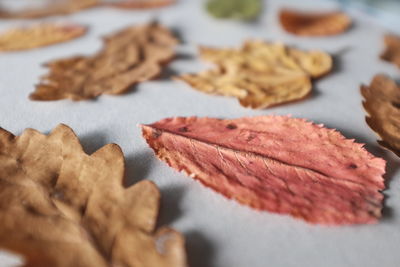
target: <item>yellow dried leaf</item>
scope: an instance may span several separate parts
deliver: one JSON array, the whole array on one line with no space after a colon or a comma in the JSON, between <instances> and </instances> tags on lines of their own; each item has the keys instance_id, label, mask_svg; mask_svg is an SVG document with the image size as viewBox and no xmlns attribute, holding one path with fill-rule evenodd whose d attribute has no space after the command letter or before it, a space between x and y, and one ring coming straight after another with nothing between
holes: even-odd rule
<instances>
[{"instance_id":1,"label":"yellow dried leaf","mask_svg":"<svg viewBox=\"0 0 400 267\"><path fill-rule=\"evenodd\" d=\"M5 10L7 9L0 8L0 18L12 19L17 18L22 18L27 19L34 18L38 18L57 15L63 15L72 13L88 8L95 6L99 3L99 0L48 0L46 5L42 7L38 8L28 8L21 11L16 11L16 12Z\"/></svg>"},{"instance_id":2,"label":"yellow dried leaf","mask_svg":"<svg viewBox=\"0 0 400 267\"><path fill-rule=\"evenodd\" d=\"M365 99L363 105L369 116L366 117L366 121L370 128L376 132L380 136L382 140L377 142L382 146L387 148L399 156L400 156L400 87L391 79L383 75L376 75L369 86L363 85L361 87L361 93Z\"/></svg>"},{"instance_id":3,"label":"yellow dried leaf","mask_svg":"<svg viewBox=\"0 0 400 267\"><path fill-rule=\"evenodd\" d=\"M303 36L325 36L336 35L345 32L351 25L351 21L350 17L346 14L342 12L328 12L322 13L304 12L288 9L283 9L280 13L280 22L282 26L287 32L298 35Z\"/></svg>"},{"instance_id":4,"label":"yellow dried leaf","mask_svg":"<svg viewBox=\"0 0 400 267\"><path fill-rule=\"evenodd\" d=\"M0 128L0 229L0 247L24 255L26 266L59 266L94 267L109 266L186 267L183 236L168 228L155 229L159 205L160 194L154 183L145 180L127 188L123 188L124 166L124 157L119 146L112 144L105 146L91 155L87 155L83 150L76 136L68 126L60 125L47 136L31 129L26 130L21 136L15 136Z\"/></svg>"},{"instance_id":5,"label":"yellow dried leaf","mask_svg":"<svg viewBox=\"0 0 400 267\"><path fill-rule=\"evenodd\" d=\"M28 27L20 28L16 28L12 29L0 34L0 51L8 51L27 50L31 49L68 41L79 37L86 33L87 29L86 27L80 25L68 24L55 24L47 23L45 24L39 24Z\"/></svg>"},{"instance_id":6,"label":"yellow dried leaf","mask_svg":"<svg viewBox=\"0 0 400 267\"><path fill-rule=\"evenodd\" d=\"M400 36L391 35L387 35L384 37L385 47L386 45L385 51L381 54L381 58L386 61L390 62L396 65L400 68Z\"/></svg>"},{"instance_id":7,"label":"yellow dried leaf","mask_svg":"<svg viewBox=\"0 0 400 267\"><path fill-rule=\"evenodd\" d=\"M57 100L67 98L74 100L83 100L97 97L102 94L121 94L126 92L134 85L141 82L153 79L159 76L162 70L162 66L168 63L175 56L174 47L177 43L177 40L169 30L155 23L146 25L133 27L129 27L121 31L109 36L104 39L105 44L103 50L92 56L79 56L53 61L47 64L50 69L50 73L42 77L41 83L36 86L36 91L29 96L34 100Z\"/></svg>"},{"instance_id":8,"label":"yellow dried leaf","mask_svg":"<svg viewBox=\"0 0 400 267\"><path fill-rule=\"evenodd\" d=\"M282 44L257 41L248 41L239 49L218 49L203 47L200 48L200 56L205 60L212 62L218 66L214 69L196 74L188 74L182 75L177 78L186 82L197 90L207 93L228 96L232 96L238 98L242 106L254 108L265 108L301 99L309 95L312 89L312 84L311 79L319 77L329 72L332 67L332 58L328 54L318 51L310 51L308 52L288 47Z\"/></svg>"}]
</instances>

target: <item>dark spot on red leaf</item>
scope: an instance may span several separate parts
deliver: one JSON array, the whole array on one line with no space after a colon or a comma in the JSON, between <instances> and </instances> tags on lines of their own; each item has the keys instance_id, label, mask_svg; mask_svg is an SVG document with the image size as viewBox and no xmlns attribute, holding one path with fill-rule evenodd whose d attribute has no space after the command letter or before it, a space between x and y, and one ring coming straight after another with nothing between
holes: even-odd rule
<instances>
[{"instance_id":1,"label":"dark spot on red leaf","mask_svg":"<svg viewBox=\"0 0 400 267\"><path fill-rule=\"evenodd\" d=\"M226 126L227 129L231 129L232 130L237 128L237 126L235 124L231 123Z\"/></svg>"},{"instance_id":2,"label":"dark spot on red leaf","mask_svg":"<svg viewBox=\"0 0 400 267\"><path fill-rule=\"evenodd\" d=\"M182 127L177 130L180 132L187 132L190 130L186 127Z\"/></svg>"},{"instance_id":3,"label":"dark spot on red leaf","mask_svg":"<svg viewBox=\"0 0 400 267\"><path fill-rule=\"evenodd\" d=\"M349 167L349 168L354 169L358 168L356 167L358 166L354 164L350 164Z\"/></svg>"},{"instance_id":4,"label":"dark spot on red leaf","mask_svg":"<svg viewBox=\"0 0 400 267\"><path fill-rule=\"evenodd\" d=\"M249 141L247 142L251 141L256 138L256 135L252 133L247 137L246 141Z\"/></svg>"}]
</instances>

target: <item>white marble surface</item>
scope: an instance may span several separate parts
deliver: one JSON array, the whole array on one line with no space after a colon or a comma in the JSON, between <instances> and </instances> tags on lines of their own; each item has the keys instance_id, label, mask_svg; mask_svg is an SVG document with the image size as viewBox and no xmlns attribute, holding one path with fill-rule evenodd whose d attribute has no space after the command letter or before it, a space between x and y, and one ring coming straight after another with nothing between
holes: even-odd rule
<instances>
[{"instance_id":1,"label":"white marble surface","mask_svg":"<svg viewBox=\"0 0 400 267\"><path fill-rule=\"evenodd\" d=\"M265 3L265 12L257 22L247 24L229 21L217 21L209 17L201 8L202 0L181 0L179 4L164 9L140 12L115 10L102 8L89 10L67 17L55 17L48 20L79 22L90 26L89 35L68 43L26 52L0 54L0 126L16 134L29 127L48 132L58 124L63 123L70 125L79 136L87 152L91 153L107 143L116 143L121 146L127 158L128 176L131 182L146 178L154 180L160 187L163 195L162 210L160 218L161 224L169 224L186 234L189 262L192 267L243 267L286 266L331 267L335 266L394 267L400 264L400 174L397 170L400 161L390 153L379 148L375 142L376 136L365 123L359 90L360 83L368 83L375 74L381 72L399 78L400 72L396 67L380 60L377 55L383 50L382 36L385 31L368 18L353 11L354 26L350 31L337 37L312 39L300 38L286 34L280 27L277 20L277 11L282 5L307 7L315 9L332 7L333 3L322 1L270 0ZM170 116L187 116L192 115L231 118L266 114L291 114L296 117L303 117L339 130L347 137L366 143L369 151L388 160L389 189L385 191L386 196L385 215L379 224L375 225L333 228L311 225L287 216L255 211L224 198L182 174L176 172L155 158L141 137L137 123L148 123ZM200 70L208 67L195 58L197 44L223 46L237 46L248 37L276 41L282 41L300 48L325 50L336 55L336 65L333 73L316 82L313 96L302 102L259 111L242 108L235 99L206 95L193 90L182 83L168 79L170 73L182 73ZM130 93L122 96L102 96L94 101L73 102L69 101L43 102L32 102L27 97L46 69L40 65L49 60L77 54L90 54L101 47L100 36L129 25L147 22L154 19L177 30L183 41L178 50L180 56L169 67L164 79L143 83ZM6 254L0 253L0 266L12 266L16 261ZM19 24L28 23L23 21L0 21L0 30Z\"/></svg>"}]
</instances>

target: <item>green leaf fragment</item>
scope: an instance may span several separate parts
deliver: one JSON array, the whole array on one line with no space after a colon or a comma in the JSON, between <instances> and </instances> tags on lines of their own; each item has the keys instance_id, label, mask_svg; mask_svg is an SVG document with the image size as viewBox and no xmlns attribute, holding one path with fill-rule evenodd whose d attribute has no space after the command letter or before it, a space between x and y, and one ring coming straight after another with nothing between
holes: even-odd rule
<instances>
[{"instance_id":1,"label":"green leaf fragment","mask_svg":"<svg viewBox=\"0 0 400 267\"><path fill-rule=\"evenodd\" d=\"M209 14L217 18L227 18L243 20L251 20L256 18L260 14L262 7L261 0L209 0L207 3L206 8Z\"/></svg>"}]
</instances>

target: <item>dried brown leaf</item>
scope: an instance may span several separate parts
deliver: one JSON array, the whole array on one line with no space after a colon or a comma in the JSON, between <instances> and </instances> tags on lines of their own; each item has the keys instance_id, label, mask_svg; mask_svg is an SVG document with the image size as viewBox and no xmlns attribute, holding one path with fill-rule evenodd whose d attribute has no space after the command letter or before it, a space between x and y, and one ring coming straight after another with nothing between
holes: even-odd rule
<instances>
[{"instance_id":1,"label":"dried brown leaf","mask_svg":"<svg viewBox=\"0 0 400 267\"><path fill-rule=\"evenodd\" d=\"M200 47L200 57L217 65L214 69L202 72L198 74L188 74L182 75L176 78L184 81L196 89L205 93L237 97L242 106L259 109L281 104L301 99L306 97L311 93L312 87L311 79L319 77L329 72L332 67L332 58L328 54L317 51L311 51L307 52L296 49L277 43L269 43L258 41L248 41L239 49L219 49L204 47Z\"/></svg>"},{"instance_id":2,"label":"dried brown leaf","mask_svg":"<svg viewBox=\"0 0 400 267\"><path fill-rule=\"evenodd\" d=\"M180 234L168 228L155 229L159 205L160 194L155 184L146 180L127 188L122 187L124 172L124 157L119 146L112 144L105 146L91 155L87 155L83 150L76 136L68 126L60 125L47 136L31 129L26 130L22 135L17 137L2 129L0 131L0 230L0 247L21 254L25 257L25 266L66 266L87 267L116 266L185 267L184 239Z\"/></svg>"},{"instance_id":3,"label":"dried brown leaf","mask_svg":"<svg viewBox=\"0 0 400 267\"><path fill-rule=\"evenodd\" d=\"M110 4L108 4L114 7L128 9L140 9L155 8L162 7L174 4L177 0L123 0Z\"/></svg>"},{"instance_id":4,"label":"dried brown leaf","mask_svg":"<svg viewBox=\"0 0 400 267\"><path fill-rule=\"evenodd\" d=\"M396 66L400 68L400 38L399 36L391 35L386 35L384 38L385 46L386 46L385 50L381 55L381 59L392 63L396 65Z\"/></svg>"},{"instance_id":5,"label":"dried brown leaf","mask_svg":"<svg viewBox=\"0 0 400 267\"><path fill-rule=\"evenodd\" d=\"M345 32L351 25L351 21L350 17L346 14L342 12L328 12L324 13L302 12L294 10L288 9L283 9L280 13L280 22L283 28L288 32L296 35L305 36L325 36L336 35Z\"/></svg>"},{"instance_id":6,"label":"dried brown leaf","mask_svg":"<svg viewBox=\"0 0 400 267\"><path fill-rule=\"evenodd\" d=\"M129 27L104 39L104 49L93 56L79 56L53 61L47 64L51 72L43 77L40 84L36 86L36 91L29 96L33 100L57 100L67 98L74 100L83 100L97 97L102 94L121 94L126 92L134 85L138 83L153 79L159 76L162 70L162 66L168 63L175 56L174 47L177 43L177 40L169 30L155 23L141 26Z\"/></svg>"},{"instance_id":7,"label":"dried brown leaf","mask_svg":"<svg viewBox=\"0 0 400 267\"><path fill-rule=\"evenodd\" d=\"M28 27L16 28L12 29L0 34L0 51L8 51L27 50L40 47L52 45L53 44L65 42L79 37L85 34L87 30L87 28L83 26L74 24L57 24L48 23L44 24L39 24Z\"/></svg>"},{"instance_id":8,"label":"dried brown leaf","mask_svg":"<svg viewBox=\"0 0 400 267\"><path fill-rule=\"evenodd\" d=\"M383 176L385 172L385 161L370 154L359 144L345 137L335 130L325 128L302 119L296 119L285 116L260 116L256 117L223 120L211 118L181 117L164 119L149 125L142 125L143 136L159 158L178 171L184 171L191 177L227 197L256 209L291 215L312 223L336 225L366 223L376 223L381 214L383 196L380 191L385 188Z\"/></svg>"},{"instance_id":9,"label":"dried brown leaf","mask_svg":"<svg viewBox=\"0 0 400 267\"><path fill-rule=\"evenodd\" d=\"M380 136L382 140L377 142L382 146L389 149L399 156L400 156L400 86L396 85L396 82L383 75L376 75L369 86L363 85L361 87L361 93L364 98L363 105L369 116L366 117L366 121L370 128L376 132Z\"/></svg>"},{"instance_id":10,"label":"dried brown leaf","mask_svg":"<svg viewBox=\"0 0 400 267\"><path fill-rule=\"evenodd\" d=\"M12 19L17 18L31 19L32 18L38 18L57 15L63 15L72 13L95 6L99 3L99 0L49 0L44 7L31 9L23 9L25 10L15 12L6 10L7 9L0 8L0 18Z\"/></svg>"}]
</instances>

